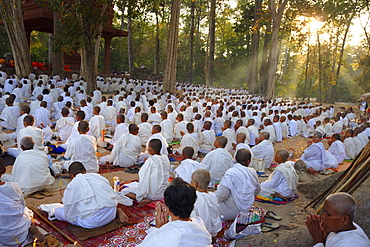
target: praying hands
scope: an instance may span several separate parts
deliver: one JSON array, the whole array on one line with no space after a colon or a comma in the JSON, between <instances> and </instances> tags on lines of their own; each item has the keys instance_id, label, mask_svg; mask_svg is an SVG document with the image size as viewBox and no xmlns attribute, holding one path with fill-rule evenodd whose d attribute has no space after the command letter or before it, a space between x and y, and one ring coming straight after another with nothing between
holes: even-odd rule
<instances>
[{"instance_id":1,"label":"praying hands","mask_svg":"<svg viewBox=\"0 0 370 247\"><path fill-rule=\"evenodd\" d=\"M327 232L323 229L322 224L321 216L313 213L309 215L307 215L305 222L307 227L315 244L320 243L325 243L327 235Z\"/></svg>"}]
</instances>

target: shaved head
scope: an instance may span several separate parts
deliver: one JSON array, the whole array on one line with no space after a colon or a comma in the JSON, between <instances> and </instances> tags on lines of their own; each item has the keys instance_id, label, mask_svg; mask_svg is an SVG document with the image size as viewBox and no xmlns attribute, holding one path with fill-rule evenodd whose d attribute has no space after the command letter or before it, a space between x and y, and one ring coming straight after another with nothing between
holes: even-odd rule
<instances>
[{"instance_id":1,"label":"shaved head","mask_svg":"<svg viewBox=\"0 0 370 247\"><path fill-rule=\"evenodd\" d=\"M350 219L352 221L354 217L356 210L356 202L354 198L350 194L342 192L340 192L328 196L326 199L326 202L330 202L333 208L338 214L343 215L347 215Z\"/></svg>"},{"instance_id":2,"label":"shaved head","mask_svg":"<svg viewBox=\"0 0 370 247\"><path fill-rule=\"evenodd\" d=\"M242 143L244 143L246 139L246 134L244 133L238 133L236 136L237 139L240 139Z\"/></svg>"},{"instance_id":3,"label":"shaved head","mask_svg":"<svg viewBox=\"0 0 370 247\"><path fill-rule=\"evenodd\" d=\"M186 158L190 159L192 158L194 154L194 150L193 147L189 146L185 146L187 147L184 147L182 151L182 155Z\"/></svg>"},{"instance_id":4,"label":"shaved head","mask_svg":"<svg viewBox=\"0 0 370 247\"><path fill-rule=\"evenodd\" d=\"M211 178L210 175L209 171L204 169L198 169L193 172L191 179L196 182L198 183L198 187L203 190L207 190L207 188Z\"/></svg>"},{"instance_id":5,"label":"shaved head","mask_svg":"<svg viewBox=\"0 0 370 247\"><path fill-rule=\"evenodd\" d=\"M245 166L249 166L248 165L251 159L251 152L248 150L244 148L243 149L239 149L236 154L235 158L237 163L239 163Z\"/></svg>"},{"instance_id":6,"label":"shaved head","mask_svg":"<svg viewBox=\"0 0 370 247\"><path fill-rule=\"evenodd\" d=\"M267 132L263 132L260 134L260 138L261 136L264 140L268 140L270 138L270 134Z\"/></svg>"},{"instance_id":7,"label":"shaved head","mask_svg":"<svg viewBox=\"0 0 370 247\"><path fill-rule=\"evenodd\" d=\"M215 139L217 140L215 141L219 143L221 148L224 148L226 146L228 139L224 136L219 136Z\"/></svg>"},{"instance_id":8,"label":"shaved head","mask_svg":"<svg viewBox=\"0 0 370 247\"><path fill-rule=\"evenodd\" d=\"M279 149L276 153L276 155L279 155L283 160L284 163L289 157L289 154L287 150L283 149Z\"/></svg>"}]
</instances>

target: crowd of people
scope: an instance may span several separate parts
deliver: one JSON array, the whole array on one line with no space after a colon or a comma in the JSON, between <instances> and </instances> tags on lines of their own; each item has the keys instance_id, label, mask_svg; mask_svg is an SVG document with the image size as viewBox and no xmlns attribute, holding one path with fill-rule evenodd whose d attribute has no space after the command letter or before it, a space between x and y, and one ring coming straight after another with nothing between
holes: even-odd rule
<instances>
[{"instance_id":1,"label":"crowd of people","mask_svg":"<svg viewBox=\"0 0 370 247\"><path fill-rule=\"evenodd\" d=\"M234 220L240 212L249 212L257 195L287 200L294 197L302 172L315 175L329 168L336 168L345 159L354 159L367 144L370 136L370 124L368 116L357 117L351 107L342 112L335 112L334 107L326 107L308 102L286 101L280 98L266 100L262 96L249 94L246 89L231 89L181 83L176 84L177 94L163 92L161 82L109 77L97 77L96 91L86 94L86 82L75 73L70 79L42 74L37 77L33 74L20 79L0 71L0 116L2 129L0 139L10 155L16 158L11 174L5 174L4 166L1 161L0 208L17 205L17 213L0 212L0 220L19 222L12 228L0 226L0 246L16 246L14 235L23 244L30 240L30 235L25 233L31 225L21 211L25 208L23 195L38 199L51 194L48 190L59 177L68 176L72 179L64 193L63 206L55 210L55 218L86 228L97 228L110 222L117 216L122 222L127 221L127 217L117 206L117 202L130 207L136 200L140 207L157 200L164 199L165 205L158 204L156 210L156 229L151 231L140 246L156 246L173 240L173 246L211 246L212 240L222 228L222 220ZM306 223L316 243L324 243L327 238L327 246L340 246L337 241L356 241L349 237L354 231L359 237L357 246L369 246L369 241L359 226L353 223L355 201L349 194L329 196L324 208L324 216L310 215ZM107 179L98 174L99 166L114 167L141 167L138 174L139 182L118 192L114 192ZM274 150L274 144L299 135L311 139L298 162L292 161L289 152L284 149ZM328 222L326 230L332 232L327 236L318 232L328 219L330 213L344 219L334 228ZM64 155L57 163L50 154L51 144L57 142ZM182 156L181 164L173 170L169 158ZM97 159L97 147L106 149L110 154ZM258 177L267 177L266 170L275 167L267 180L261 183ZM338 208L334 201L343 199L347 202L343 208ZM322 138L330 138L328 151L323 145ZM170 174L177 178L172 183L168 183ZM31 235L39 234L30 230ZM168 223L168 214L172 220Z\"/></svg>"}]
</instances>

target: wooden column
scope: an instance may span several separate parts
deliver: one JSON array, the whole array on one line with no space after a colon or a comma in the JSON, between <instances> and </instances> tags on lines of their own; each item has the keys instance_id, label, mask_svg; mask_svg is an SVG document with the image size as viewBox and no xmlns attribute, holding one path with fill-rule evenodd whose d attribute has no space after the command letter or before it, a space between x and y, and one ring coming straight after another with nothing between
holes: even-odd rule
<instances>
[{"instance_id":1,"label":"wooden column","mask_svg":"<svg viewBox=\"0 0 370 247\"><path fill-rule=\"evenodd\" d=\"M111 54L110 49L112 37L110 36L106 36L108 37L104 37L105 41L104 50L105 48L104 59L104 66L103 73L106 74L110 74L110 64Z\"/></svg>"}]
</instances>

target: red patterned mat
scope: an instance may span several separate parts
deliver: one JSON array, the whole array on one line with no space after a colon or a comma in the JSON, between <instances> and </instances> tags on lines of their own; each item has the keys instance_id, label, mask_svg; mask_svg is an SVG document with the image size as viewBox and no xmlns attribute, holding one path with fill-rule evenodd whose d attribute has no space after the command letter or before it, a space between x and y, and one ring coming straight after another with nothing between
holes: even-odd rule
<instances>
[{"instance_id":1,"label":"red patterned mat","mask_svg":"<svg viewBox=\"0 0 370 247\"><path fill-rule=\"evenodd\" d=\"M79 241L73 234L68 231L68 223L56 220L52 221L53 224L63 232L76 241L82 246L87 247L95 247L99 246L106 247L131 247L136 246L143 241L146 235L146 230L150 227L149 222L154 219L154 209L157 202L153 202L142 208L138 208L136 203L131 207L126 207L120 204L119 207L129 216L129 225L125 226L113 231L104 234L97 237L88 239L84 241ZM40 227L53 234L58 240L64 244L71 244L71 243L35 214L34 217L40 223ZM229 246L230 242L224 238L224 231L230 227L232 221L226 223L226 226L219 233L216 237L216 243L212 246L217 247L224 247ZM47 217L46 213L42 211L38 211L44 216Z\"/></svg>"}]
</instances>

